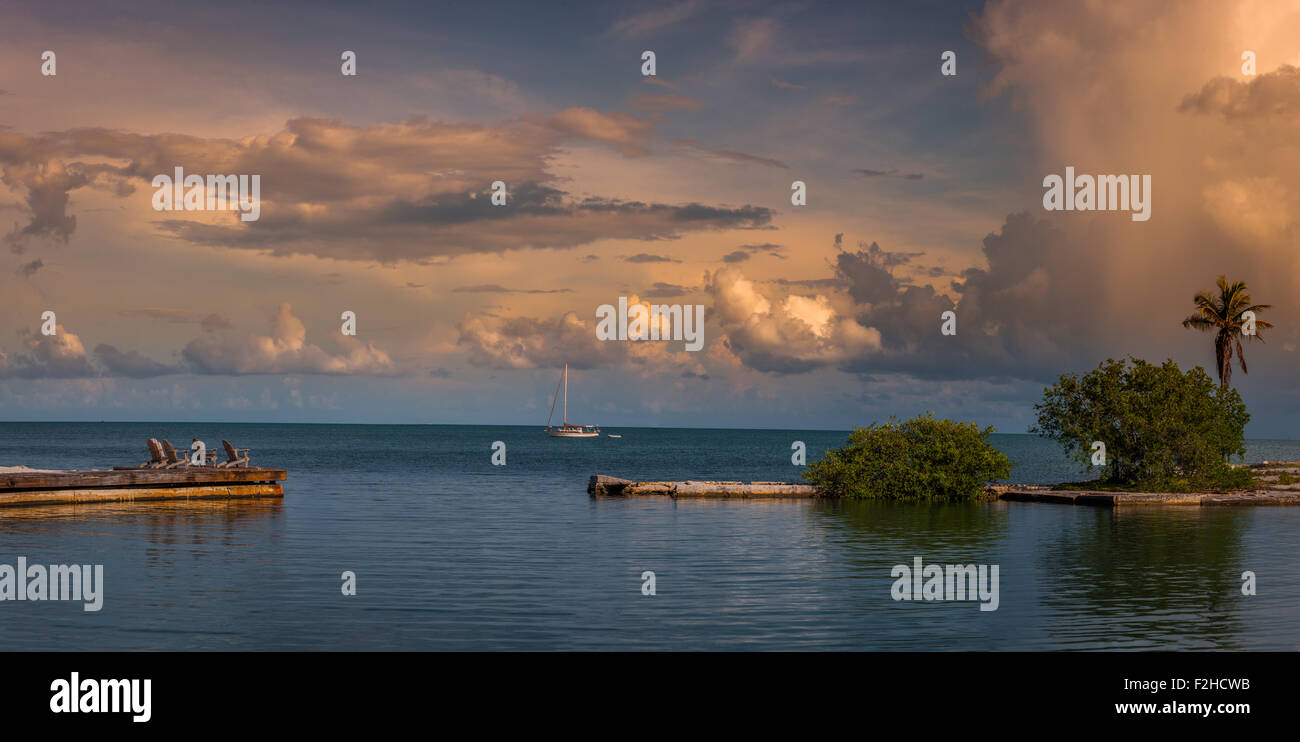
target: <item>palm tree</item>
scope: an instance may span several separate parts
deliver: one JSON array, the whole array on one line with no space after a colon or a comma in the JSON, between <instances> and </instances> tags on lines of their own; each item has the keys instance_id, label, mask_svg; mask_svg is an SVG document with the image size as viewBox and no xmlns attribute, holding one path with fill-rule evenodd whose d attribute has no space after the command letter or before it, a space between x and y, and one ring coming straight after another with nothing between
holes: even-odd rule
<instances>
[{"instance_id":1,"label":"palm tree","mask_svg":"<svg viewBox=\"0 0 1300 742\"><path fill-rule=\"evenodd\" d=\"M1206 331L1216 331L1215 348L1218 377L1223 388L1229 387L1232 371L1231 364L1234 343L1243 373L1248 373L1241 342L1244 321L1242 315L1246 312L1258 313L1266 309L1271 309L1271 305L1254 305L1246 283L1241 281L1229 284L1223 275L1217 278L1218 297L1207 291L1199 292L1194 298L1196 312L1182 321L1183 327ZM1247 335L1250 339L1261 338L1258 329L1274 327L1271 323L1256 318L1255 322L1256 332Z\"/></svg>"}]
</instances>

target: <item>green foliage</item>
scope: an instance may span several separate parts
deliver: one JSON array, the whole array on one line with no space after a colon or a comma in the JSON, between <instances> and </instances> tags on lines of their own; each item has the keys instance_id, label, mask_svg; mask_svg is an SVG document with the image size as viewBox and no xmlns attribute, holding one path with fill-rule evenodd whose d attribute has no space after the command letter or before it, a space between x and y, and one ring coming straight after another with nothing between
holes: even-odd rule
<instances>
[{"instance_id":1,"label":"green foliage","mask_svg":"<svg viewBox=\"0 0 1300 742\"><path fill-rule=\"evenodd\" d=\"M1229 467L1229 455L1244 456L1244 427L1250 417L1236 389L1220 386L1199 366L1183 373L1171 359L1158 366L1139 359L1129 362L1110 359L1085 375L1066 374L1045 391L1043 401L1036 405L1037 423L1029 430L1059 442L1088 470L1094 440L1106 444L1106 484L1151 491L1178 491L1250 487L1250 472Z\"/></svg>"},{"instance_id":2,"label":"green foliage","mask_svg":"<svg viewBox=\"0 0 1300 742\"><path fill-rule=\"evenodd\" d=\"M984 485L993 480L1009 478L1012 465L1004 454L991 446L986 440L993 427L981 429L974 424L934 418L928 414L901 422L893 418L886 424L874 423L866 428L855 428L846 447L827 452L825 457L809 466L803 477L829 495L835 497L903 500L947 500L978 499L984 497Z\"/></svg>"}]
</instances>

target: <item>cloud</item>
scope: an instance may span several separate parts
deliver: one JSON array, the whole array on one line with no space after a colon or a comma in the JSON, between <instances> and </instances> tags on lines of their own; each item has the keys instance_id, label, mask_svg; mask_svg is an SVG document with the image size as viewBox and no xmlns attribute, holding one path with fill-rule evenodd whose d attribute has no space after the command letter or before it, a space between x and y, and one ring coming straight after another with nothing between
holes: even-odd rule
<instances>
[{"instance_id":1,"label":"cloud","mask_svg":"<svg viewBox=\"0 0 1300 742\"><path fill-rule=\"evenodd\" d=\"M1235 77L1242 49L1255 49L1263 60L1292 53L1266 39L1293 38L1300 28L1295 11L1253 2L1130 3L1122 14L1093 4L1050 4L1005 0L987 4L971 23L970 34L987 55L992 78L983 95L987 101L1002 97L1023 121L1027 146L1022 170L1034 187L1044 175L1074 166L1078 172L1151 175L1152 217L1140 225L1121 213L1041 212L1040 188L1026 188L1032 217L1011 218L986 249L990 267L965 277L957 315L978 311L1003 353L1018 353L1024 378L1044 378L1053 357L1057 365L1091 365L1108 356L1173 357L1182 364L1213 365L1212 349L1178 325L1196 291L1210 287L1218 273L1246 281L1259 301L1276 304L1269 317L1282 341L1300 339L1300 306L1277 300L1300 292L1300 257L1293 248L1300 229L1300 156L1295 124L1300 105L1300 73L1288 65L1253 77ZM1262 359L1274 352L1272 343L1255 351ZM1003 361L990 365L1004 370L1013 364Z\"/></svg>"},{"instance_id":2,"label":"cloud","mask_svg":"<svg viewBox=\"0 0 1300 742\"><path fill-rule=\"evenodd\" d=\"M837 275L848 282L847 293L860 308L858 319L881 328L885 351L880 358L855 360L844 367L854 371L902 371L924 378L992 377L1043 378L1061 370L1100 361L1114 337L1110 322L1119 318L1099 312L1097 297L1106 291L1105 267L1094 261L1076 237L1055 227L1049 220L1018 213L1009 217L1000 231L984 238L983 253L988 267L966 269L951 288L956 301L928 286L913 286L891 275L890 267L904 264L917 254L873 250L841 253L837 260ZM955 310L959 327L955 336L943 336L939 331L941 313Z\"/></svg>"},{"instance_id":3,"label":"cloud","mask_svg":"<svg viewBox=\"0 0 1300 742\"><path fill-rule=\"evenodd\" d=\"M625 262L634 263L680 263L683 261L660 255L644 253L639 253L634 255L622 258Z\"/></svg>"},{"instance_id":4,"label":"cloud","mask_svg":"<svg viewBox=\"0 0 1300 742\"><path fill-rule=\"evenodd\" d=\"M585 319L571 310L553 318L514 317L504 318L482 315L468 315L457 325L458 335L457 345L467 356L469 363L475 367L512 369L559 368L566 363L573 369L616 368L625 374L651 380L679 377L684 371L702 379L707 373L699 353L685 351L681 341L641 341L637 342L603 341L595 337L595 318ZM628 306L641 305L649 311L650 303L640 296L628 296ZM668 318L662 318L661 334L671 337L672 331Z\"/></svg>"},{"instance_id":5,"label":"cloud","mask_svg":"<svg viewBox=\"0 0 1300 742\"><path fill-rule=\"evenodd\" d=\"M694 156L728 161L743 164L754 164L781 169L788 169L788 164L776 159L724 148L717 148L705 146L695 139L684 138L672 139L672 144L689 152Z\"/></svg>"},{"instance_id":6,"label":"cloud","mask_svg":"<svg viewBox=\"0 0 1300 742\"><path fill-rule=\"evenodd\" d=\"M776 159L759 156L737 151L724 149L715 149L711 152L720 157L733 160L744 163L753 163L781 169L788 169L788 165L781 161Z\"/></svg>"},{"instance_id":7,"label":"cloud","mask_svg":"<svg viewBox=\"0 0 1300 742\"><path fill-rule=\"evenodd\" d=\"M20 276L26 278L30 277L40 270L44 267L44 261L37 259L22 265L14 272Z\"/></svg>"},{"instance_id":8,"label":"cloud","mask_svg":"<svg viewBox=\"0 0 1300 742\"><path fill-rule=\"evenodd\" d=\"M709 5L701 0L683 0L683 1L645 11L619 20L608 29L607 33L614 35L628 37L637 37L660 31L682 23L696 16L707 9Z\"/></svg>"},{"instance_id":9,"label":"cloud","mask_svg":"<svg viewBox=\"0 0 1300 742\"><path fill-rule=\"evenodd\" d=\"M612 145L622 154L634 156L644 155L648 152L647 143L653 133L653 123L622 112L604 113L587 108L571 108L560 111L545 124L563 133Z\"/></svg>"},{"instance_id":10,"label":"cloud","mask_svg":"<svg viewBox=\"0 0 1300 742\"><path fill-rule=\"evenodd\" d=\"M26 190L25 205L30 218L27 224L6 235L5 240L17 252L22 252L25 238L43 237L66 243L76 228L76 217L67 213L69 200L68 191L88 185L91 180L84 169L74 164L70 170L65 163L56 160L45 163L25 163L5 164L1 181L12 188L19 187Z\"/></svg>"},{"instance_id":11,"label":"cloud","mask_svg":"<svg viewBox=\"0 0 1300 742\"><path fill-rule=\"evenodd\" d=\"M723 332L722 341L739 362L758 371L788 374L830 367L857 374L900 373L924 379L993 378L1037 378L1105 356L1105 346L1114 339L1113 321L1123 319L1098 312L1097 297L1106 285L1105 266L1093 260L1078 238L1057 228L1050 220L1017 213L982 242L985 267L969 268L943 293L930 286L914 285L899 272L925 253L918 251L888 251L873 242L836 254L831 278L750 280L733 266L716 270L705 287L713 301L711 314ZM958 332L954 337L940 334L941 314L956 311ZM934 270L920 268L920 274L934 276Z\"/></svg>"},{"instance_id":12,"label":"cloud","mask_svg":"<svg viewBox=\"0 0 1300 742\"><path fill-rule=\"evenodd\" d=\"M842 289L845 285L845 280L838 278L800 279L792 279L778 278L769 280L766 282L785 287L813 288L832 289Z\"/></svg>"},{"instance_id":13,"label":"cloud","mask_svg":"<svg viewBox=\"0 0 1300 742\"><path fill-rule=\"evenodd\" d=\"M519 294L543 294L572 293L572 289L565 288L557 289L515 289L505 288L495 284L480 284L482 285L463 286L452 289L453 293L496 293Z\"/></svg>"},{"instance_id":14,"label":"cloud","mask_svg":"<svg viewBox=\"0 0 1300 742\"><path fill-rule=\"evenodd\" d=\"M781 373L798 373L874 353L881 348L881 333L874 328L863 325L850 316L846 316L830 297L820 294L809 296L798 294L769 296L755 283L747 279L736 268L721 268L706 277L706 288L713 301L713 316L725 333L723 342L730 351L749 367L762 371Z\"/></svg>"},{"instance_id":15,"label":"cloud","mask_svg":"<svg viewBox=\"0 0 1300 742\"><path fill-rule=\"evenodd\" d=\"M898 169L882 170L860 168L852 171L867 177L892 177L901 178L907 180L921 180L924 176L918 173L899 173Z\"/></svg>"},{"instance_id":16,"label":"cloud","mask_svg":"<svg viewBox=\"0 0 1300 742\"><path fill-rule=\"evenodd\" d=\"M734 63L745 64L761 60L770 51L780 26L776 19L764 17L742 19L737 22L727 40L734 53Z\"/></svg>"},{"instance_id":17,"label":"cloud","mask_svg":"<svg viewBox=\"0 0 1300 742\"><path fill-rule=\"evenodd\" d=\"M98 376L99 372L89 362L82 342L78 336L60 324L55 327L55 335L34 334L29 331L22 331L19 336L26 352L18 354L11 360L0 351L0 378L85 378Z\"/></svg>"},{"instance_id":18,"label":"cloud","mask_svg":"<svg viewBox=\"0 0 1300 742\"><path fill-rule=\"evenodd\" d=\"M206 332L214 332L219 330L228 329L233 326L229 319L215 313L211 313L204 316L199 323L202 330Z\"/></svg>"},{"instance_id":19,"label":"cloud","mask_svg":"<svg viewBox=\"0 0 1300 742\"><path fill-rule=\"evenodd\" d=\"M198 323L204 318L203 313L188 310L161 308L136 308L119 310L118 315L126 317L157 319L172 323L181 324Z\"/></svg>"},{"instance_id":20,"label":"cloud","mask_svg":"<svg viewBox=\"0 0 1300 742\"><path fill-rule=\"evenodd\" d=\"M95 356L111 375L135 378L144 378L183 373L187 370L179 366L168 366L152 360L137 351L122 352L112 345L100 344L95 347Z\"/></svg>"},{"instance_id":21,"label":"cloud","mask_svg":"<svg viewBox=\"0 0 1300 742\"><path fill-rule=\"evenodd\" d=\"M330 353L306 342L306 328L284 302L272 322L272 333L268 336L254 335L238 336L228 331L230 322L214 314L197 318L181 310L124 310L132 316L143 316L179 322L198 323L205 332L182 349L180 361L174 364L159 363L138 351L123 351L111 344L101 343L95 347L93 361L86 353L80 337L58 324L53 336L19 334L26 351L11 358L0 351L0 378L73 378L114 377L146 378L174 374L209 374L228 375L284 373L317 374L393 375L398 371L388 354L371 343L340 335L336 340L342 349L337 353Z\"/></svg>"},{"instance_id":22,"label":"cloud","mask_svg":"<svg viewBox=\"0 0 1300 742\"><path fill-rule=\"evenodd\" d=\"M1215 113L1228 121L1243 121L1278 118L1292 120L1300 113L1300 68L1284 65L1275 71L1257 75L1247 80L1217 77L1205 84L1199 92L1187 95L1178 107L1179 111L1206 115Z\"/></svg>"},{"instance_id":23,"label":"cloud","mask_svg":"<svg viewBox=\"0 0 1300 742\"><path fill-rule=\"evenodd\" d=\"M741 245L738 250L731 252L721 258L724 263L737 263L746 261L752 256L760 253L764 253L780 259L787 259L782 250L782 246L774 243L763 243L761 244L749 244Z\"/></svg>"},{"instance_id":24,"label":"cloud","mask_svg":"<svg viewBox=\"0 0 1300 742\"><path fill-rule=\"evenodd\" d=\"M613 365L622 359L627 343L600 341L595 336L595 324L582 319L570 310L554 320L519 317L499 320L478 316L467 316L457 327L459 334L457 344L468 352L469 361L473 366L513 368L556 367L567 362L572 368L590 368Z\"/></svg>"},{"instance_id":25,"label":"cloud","mask_svg":"<svg viewBox=\"0 0 1300 742\"><path fill-rule=\"evenodd\" d=\"M836 255L835 280L851 302L850 312L860 324L879 329L880 345L868 354L844 354L840 369L857 373L901 372L920 378L1006 377L1039 379L1063 368L1091 361L1110 337L1105 318L1080 308L1097 308L1096 297L1105 285L1104 266L1092 261L1074 237L1058 229L1048 220L1018 213L1007 218L1000 232L988 235L982 243L986 267L966 269L950 288L950 296L931 287L914 285L894 272L925 253L884 251L876 242ZM939 333L942 313L956 311L958 334L949 337Z\"/></svg>"},{"instance_id":26,"label":"cloud","mask_svg":"<svg viewBox=\"0 0 1300 742\"><path fill-rule=\"evenodd\" d=\"M230 140L171 134L148 135L103 129L75 129L32 136L0 131L0 160L4 184L23 193L27 221L6 238L14 250L22 250L27 239L42 237L66 242L76 229L76 216L69 213L69 194L80 187L100 188L124 198L137 190L142 204L152 196L151 178L181 165L190 174L255 173L261 175L261 218L243 223L233 212L195 221L179 211L162 213L152 224L163 235L200 245L263 251L278 255L305 254L348 260L426 261L434 257L512 249L569 248L604 239L673 240L690 231L765 227L774 213L765 207L724 208L695 203L649 203L594 196L575 198L557 187L548 167L563 146L582 141L604 143L629 157L645 154L654 138L654 123L626 113L570 107L550 116L520 117L489 126L414 119L355 127L332 119L305 117L290 119L280 133ZM506 207L495 207L487 196L491 182L505 181L510 198Z\"/></svg>"},{"instance_id":27,"label":"cloud","mask_svg":"<svg viewBox=\"0 0 1300 742\"><path fill-rule=\"evenodd\" d=\"M643 84L648 84L675 90L679 88L679 85L657 75L655 76L643 76L641 80Z\"/></svg>"},{"instance_id":28,"label":"cloud","mask_svg":"<svg viewBox=\"0 0 1300 742\"><path fill-rule=\"evenodd\" d=\"M739 67L783 67L856 64L868 59L867 53L859 47L827 48L823 40L819 39L820 44L814 47L802 47L795 45L786 33L787 27L774 17L749 17L736 21L726 43L732 52L732 65ZM786 87L774 78L770 78L777 87Z\"/></svg>"},{"instance_id":29,"label":"cloud","mask_svg":"<svg viewBox=\"0 0 1300 742\"><path fill-rule=\"evenodd\" d=\"M651 290L644 292L643 297L648 299L657 298L676 298L697 290L695 287L689 287L681 285L663 282L654 282L652 286Z\"/></svg>"},{"instance_id":30,"label":"cloud","mask_svg":"<svg viewBox=\"0 0 1300 742\"><path fill-rule=\"evenodd\" d=\"M306 327L292 312L289 303L282 303L272 321L272 329L269 335L250 334L241 336L231 332L207 333L191 341L182 352L183 359L195 373L231 375L300 373L341 375L345 374L390 375L397 372L389 355L370 342L339 334L335 341L342 346L342 353L332 354L306 341Z\"/></svg>"},{"instance_id":31,"label":"cloud","mask_svg":"<svg viewBox=\"0 0 1300 742\"><path fill-rule=\"evenodd\" d=\"M698 111L702 106L702 102L688 96L676 94L658 94L638 93L629 97L628 103L631 107L641 110L657 112L676 111Z\"/></svg>"},{"instance_id":32,"label":"cloud","mask_svg":"<svg viewBox=\"0 0 1300 742\"><path fill-rule=\"evenodd\" d=\"M136 308L119 310L118 314L125 317L154 319L163 321L173 324L197 324L206 332L212 332L232 327L230 320L221 315L214 313L205 313L189 310L162 308Z\"/></svg>"}]
</instances>

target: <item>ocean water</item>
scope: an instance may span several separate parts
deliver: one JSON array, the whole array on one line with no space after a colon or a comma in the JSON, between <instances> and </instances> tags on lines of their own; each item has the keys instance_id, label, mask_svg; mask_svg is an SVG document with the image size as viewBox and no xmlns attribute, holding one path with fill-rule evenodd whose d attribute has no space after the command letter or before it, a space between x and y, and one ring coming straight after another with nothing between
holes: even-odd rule
<instances>
[{"instance_id":1,"label":"ocean water","mask_svg":"<svg viewBox=\"0 0 1300 742\"><path fill-rule=\"evenodd\" d=\"M145 460L145 438L228 440L253 449L253 463L289 469L283 502L243 501L0 509L0 564L104 564L103 610L89 613L73 602L0 602L0 650L644 650L833 649L837 650L1298 649L1300 640L1300 508L1258 507L1112 509L1021 503L964 505L588 498L584 486L594 472L641 479L798 479L790 460L792 440L806 441L810 461L846 440L846 432L620 429L623 439L559 440L530 427L234 424L0 423L0 464L49 468L101 468ZM917 558L927 563L999 565L999 608L984 612L973 602L893 601L891 567ZM1055 482L1081 476L1055 445L1031 436L999 435L992 441L1018 463L1015 481ZM1300 460L1298 441L1250 441L1248 460ZM1241 575L1248 570L1257 575L1257 595L1242 596ZM506 442L506 466L491 465L493 441ZM342 595L342 572L355 572L357 595ZM654 571L656 595L642 595L642 572Z\"/></svg>"}]
</instances>

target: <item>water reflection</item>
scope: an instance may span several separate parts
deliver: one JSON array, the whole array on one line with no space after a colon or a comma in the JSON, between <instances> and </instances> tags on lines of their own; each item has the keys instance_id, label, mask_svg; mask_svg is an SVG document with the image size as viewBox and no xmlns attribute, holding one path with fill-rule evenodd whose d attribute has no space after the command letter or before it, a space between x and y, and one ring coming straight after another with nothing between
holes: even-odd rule
<instances>
[{"instance_id":1,"label":"water reflection","mask_svg":"<svg viewBox=\"0 0 1300 742\"><path fill-rule=\"evenodd\" d=\"M219 532L228 536L237 534L242 524L262 520L277 520L283 516L283 505L280 499L243 499L233 498L82 504L68 504L9 507L0 509L0 535L21 535L42 534L50 536L77 533L88 535L103 535L120 532L124 525L137 527L161 542L169 542L183 531L191 531L209 539Z\"/></svg>"},{"instance_id":2,"label":"water reflection","mask_svg":"<svg viewBox=\"0 0 1300 742\"><path fill-rule=\"evenodd\" d=\"M1090 509L1062 534L1039 545L1040 599L1051 617L1051 633L1065 645L1083 644L1130 648L1234 649L1243 633L1241 583L1244 559L1243 537L1249 526L1251 510L1231 507L1169 507Z\"/></svg>"},{"instance_id":3,"label":"water reflection","mask_svg":"<svg viewBox=\"0 0 1300 742\"><path fill-rule=\"evenodd\" d=\"M865 549L903 554L925 556L934 553L933 561L955 562L957 556L986 557L1006 537L1008 525L1007 509L1003 504L947 503L900 503L844 500L840 501L818 500L813 503L814 522L839 541Z\"/></svg>"}]
</instances>

